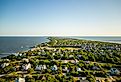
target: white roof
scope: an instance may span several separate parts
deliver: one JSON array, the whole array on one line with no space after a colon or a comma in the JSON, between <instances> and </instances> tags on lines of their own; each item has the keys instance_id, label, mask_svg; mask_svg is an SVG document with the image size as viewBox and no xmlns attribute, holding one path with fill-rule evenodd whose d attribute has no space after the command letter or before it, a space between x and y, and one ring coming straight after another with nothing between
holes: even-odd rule
<instances>
[{"instance_id":1,"label":"white roof","mask_svg":"<svg viewBox=\"0 0 121 82\"><path fill-rule=\"evenodd\" d=\"M17 82L25 82L25 78L18 78L14 81Z\"/></svg>"}]
</instances>

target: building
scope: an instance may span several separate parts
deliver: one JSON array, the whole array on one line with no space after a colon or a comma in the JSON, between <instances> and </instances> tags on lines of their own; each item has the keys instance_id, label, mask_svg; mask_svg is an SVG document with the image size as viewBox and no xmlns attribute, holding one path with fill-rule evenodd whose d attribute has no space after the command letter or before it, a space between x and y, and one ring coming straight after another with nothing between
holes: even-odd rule
<instances>
[{"instance_id":1,"label":"building","mask_svg":"<svg viewBox=\"0 0 121 82\"><path fill-rule=\"evenodd\" d=\"M36 70L42 70L47 69L46 65L37 65L35 69Z\"/></svg>"},{"instance_id":2,"label":"building","mask_svg":"<svg viewBox=\"0 0 121 82\"><path fill-rule=\"evenodd\" d=\"M29 59L23 58L22 61L29 62Z\"/></svg>"},{"instance_id":3,"label":"building","mask_svg":"<svg viewBox=\"0 0 121 82\"><path fill-rule=\"evenodd\" d=\"M56 65L52 66L51 69L52 71L56 71L58 69Z\"/></svg>"},{"instance_id":4,"label":"building","mask_svg":"<svg viewBox=\"0 0 121 82\"><path fill-rule=\"evenodd\" d=\"M82 71L81 68L77 68L78 73L80 71Z\"/></svg>"},{"instance_id":5,"label":"building","mask_svg":"<svg viewBox=\"0 0 121 82\"><path fill-rule=\"evenodd\" d=\"M17 78L16 77L15 82L25 82L25 78Z\"/></svg>"},{"instance_id":6,"label":"building","mask_svg":"<svg viewBox=\"0 0 121 82\"><path fill-rule=\"evenodd\" d=\"M1 68L3 68L9 65L9 63L3 63L2 65L1 63Z\"/></svg>"},{"instance_id":7,"label":"building","mask_svg":"<svg viewBox=\"0 0 121 82\"><path fill-rule=\"evenodd\" d=\"M120 71L116 68L111 68L110 71L111 75L119 75L120 73Z\"/></svg>"},{"instance_id":8,"label":"building","mask_svg":"<svg viewBox=\"0 0 121 82\"><path fill-rule=\"evenodd\" d=\"M100 68L96 66L93 66L92 69L95 70L100 70Z\"/></svg>"},{"instance_id":9,"label":"building","mask_svg":"<svg viewBox=\"0 0 121 82\"><path fill-rule=\"evenodd\" d=\"M23 70L29 70L27 69L31 68L31 64L29 63L30 64L26 64L22 65Z\"/></svg>"}]
</instances>

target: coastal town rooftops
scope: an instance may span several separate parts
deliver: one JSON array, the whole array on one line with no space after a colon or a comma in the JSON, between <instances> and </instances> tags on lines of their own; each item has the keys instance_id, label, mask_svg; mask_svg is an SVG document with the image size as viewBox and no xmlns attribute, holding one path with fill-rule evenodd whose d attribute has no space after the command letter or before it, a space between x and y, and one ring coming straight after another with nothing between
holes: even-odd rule
<instances>
[{"instance_id":1,"label":"coastal town rooftops","mask_svg":"<svg viewBox=\"0 0 121 82\"><path fill-rule=\"evenodd\" d=\"M37 65L35 69L36 70L40 70L47 69L46 65Z\"/></svg>"},{"instance_id":2,"label":"coastal town rooftops","mask_svg":"<svg viewBox=\"0 0 121 82\"><path fill-rule=\"evenodd\" d=\"M29 59L25 58L21 59L26 62L29 62Z\"/></svg>"},{"instance_id":3,"label":"coastal town rooftops","mask_svg":"<svg viewBox=\"0 0 121 82\"><path fill-rule=\"evenodd\" d=\"M23 70L29 70L27 69L31 68L31 64L30 63L28 64L23 64L22 66Z\"/></svg>"},{"instance_id":4,"label":"coastal town rooftops","mask_svg":"<svg viewBox=\"0 0 121 82\"><path fill-rule=\"evenodd\" d=\"M120 71L116 68L111 68L110 71L111 74L114 75L119 75L120 73Z\"/></svg>"},{"instance_id":5,"label":"coastal town rooftops","mask_svg":"<svg viewBox=\"0 0 121 82\"><path fill-rule=\"evenodd\" d=\"M77 71L82 71L81 68L77 68Z\"/></svg>"},{"instance_id":6,"label":"coastal town rooftops","mask_svg":"<svg viewBox=\"0 0 121 82\"><path fill-rule=\"evenodd\" d=\"M2 63L1 66L3 68L9 65L9 63Z\"/></svg>"},{"instance_id":7,"label":"coastal town rooftops","mask_svg":"<svg viewBox=\"0 0 121 82\"><path fill-rule=\"evenodd\" d=\"M100 68L96 66L93 66L92 69L95 70L100 70Z\"/></svg>"},{"instance_id":8,"label":"coastal town rooftops","mask_svg":"<svg viewBox=\"0 0 121 82\"><path fill-rule=\"evenodd\" d=\"M53 65L51 68L51 70L56 71L58 69L56 65Z\"/></svg>"},{"instance_id":9,"label":"coastal town rooftops","mask_svg":"<svg viewBox=\"0 0 121 82\"><path fill-rule=\"evenodd\" d=\"M16 77L15 82L25 82L25 78L19 78L21 77L17 78Z\"/></svg>"}]
</instances>

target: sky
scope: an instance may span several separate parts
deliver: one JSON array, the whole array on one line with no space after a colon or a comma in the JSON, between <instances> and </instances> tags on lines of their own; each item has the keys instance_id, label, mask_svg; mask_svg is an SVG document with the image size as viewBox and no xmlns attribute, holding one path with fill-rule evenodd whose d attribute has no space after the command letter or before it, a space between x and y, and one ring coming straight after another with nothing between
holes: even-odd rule
<instances>
[{"instance_id":1,"label":"sky","mask_svg":"<svg viewBox=\"0 0 121 82\"><path fill-rule=\"evenodd\" d=\"M24 35L47 36L99 36L120 36L121 34L121 0L0 0L0 35Z\"/></svg>"}]
</instances>

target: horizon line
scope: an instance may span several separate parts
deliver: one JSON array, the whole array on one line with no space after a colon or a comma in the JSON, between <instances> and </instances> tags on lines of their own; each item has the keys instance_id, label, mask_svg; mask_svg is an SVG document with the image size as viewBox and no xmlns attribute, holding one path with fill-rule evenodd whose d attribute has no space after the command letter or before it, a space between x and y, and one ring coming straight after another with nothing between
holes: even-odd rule
<instances>
[{"instance_id":1,"label":"horizon line","mask_svg":"<svg viewBox=\"0 0 121 82\"><path fill-rule=\"evenodd\" d=\"M0 35L0 37L8 37L6 36L11 37L15 37L13 36L18 37L24 37L29 36L27 37L31 36L29 37L33 36L37 37L36 36L38 37L41 36L45 37L43 36L48 37L46 36L50 37L54 37L58 36L62 37L60 36L65 37L63 36L67 37L66 36L70 37L79 36L101 36L99 37L104 36L109 36L109 37L113 36L117 37L121 36L121 35Z\"/></svg>"}]
</instances>

